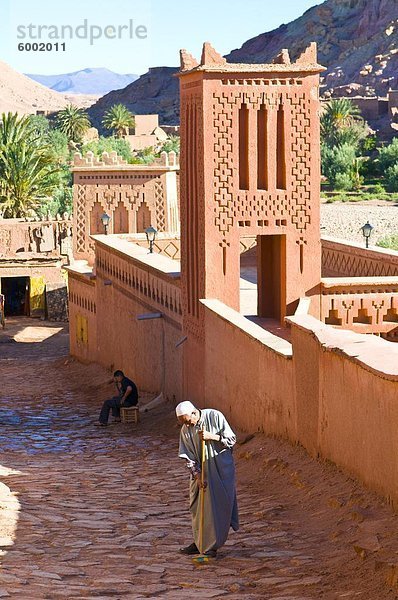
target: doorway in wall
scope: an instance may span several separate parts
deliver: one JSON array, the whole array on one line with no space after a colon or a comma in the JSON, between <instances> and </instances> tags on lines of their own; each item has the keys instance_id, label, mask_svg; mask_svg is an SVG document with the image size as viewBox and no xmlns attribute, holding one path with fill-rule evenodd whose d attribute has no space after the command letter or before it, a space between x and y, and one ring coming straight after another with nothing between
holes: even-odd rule
<instances>
[{"instance_id":1,"label":"doorway in wall","mask_svg":"<svg viewBox=\"0 0 398 600\"><path fill-rule=\"evenodd\" d=\"M1 292L5 297L5 317L14 316L28 316L30 312L29 299L29 277L1 277Z\"/></svg>"},{"instance_id":2,"label":"doorway in wall","mask_svg":"<svg viewBox=\"0 0 398 600\"><path fill-rule=\"evenodd\" d=\"M266 318L282 322L286 313L286 235L261 235L256 237L256 243L250 236L241 242L249 248L240 254L240 298L241 308L240 312L246 316Z\"/></svg>"},{"instance_id":3,"label":"doorway in wall","mask_svg":"<svg viewBox=\"0 0 398 600\"><path fill-rule=\"evenodd\" d=\"M257 284L258 306L258 316L278 320L280 323L286 315L286 235L261 235L257 237L257 264L258 280Z\"/></svg>"}]
</instances>

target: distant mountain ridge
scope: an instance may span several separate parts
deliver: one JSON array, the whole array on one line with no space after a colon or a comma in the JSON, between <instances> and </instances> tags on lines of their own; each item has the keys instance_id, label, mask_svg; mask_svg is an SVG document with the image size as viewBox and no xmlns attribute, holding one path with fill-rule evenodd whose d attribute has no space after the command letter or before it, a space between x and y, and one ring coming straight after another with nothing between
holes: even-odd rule
<instances>
[{"instance_id":1,"label":"distant mountain ridge","mask_svg":"<svg viewBox=\"0 0 398 600\"><path fill-rule=\"evenodd\" d=\"M66 74L54 75L26 74L26 76L43 85L55 91L63 93L82 94L103 95L111 91L124 88L139 77L135 74L119 74L105 68L88 68Z\"/></svg>"},{"instance_id":2,"label":"distant mountain ridge","mask_svg":"<svg viewBox=\"0 0 398 600\"><path fill-rule=\"evenodd\" d=\"M92 97L83 95L63 94L50 89L34 81L28 77L16 71L4 62L0 61L0 114L4 112L17 112L20 114L34 114L38 111L45 111L54 112L61 109L71 102L80 106L87 106L92 104Z\"/></svg>"},{"instance_id":3,"label":"distant mountain ridge","mask_svg":"<svg viewBox=\"0 0 398 600\"><path fill-rule=\"evenodd\" d=\"M365 95L385 95L389 88L398 88L398 0L327 0L321 4L308 9L301 17L270 32L263 33L244 43L241 48L234 50L226 57L229 62L256 63L269 63L283 48L287 48L293 60L314 40L318 45L318 61L328 68L323 75L323 84L337 95L338 90L355 83L358 94ZM119 102L126 104L135 113L159 113L161 124L177 124L179 120L179 98L178 79L172 76L178 71L177 67L155 67L122 90L107 94L91 107L89 112L95 122L111 104Z\"/></svg>"},{"instance_id":4,"label":"distant mountain ridge","mask_svg":"<svg viewBox=\"0 0 398 600\"><path fill-rule=\"evenodd\" d=\"M160 115L162 124L177 124L179 112L179 92L178 87L179 83L177 78L172 76L179 70L174 67L157 67L148 69L149 71L127 86L125 89L112 91L101 98L92 106L88 110L89 115L94 126L101 129L101 122L104 112L114 104L121 103L125 105L135 114L152 114L156 113Z\"/></svg>"}]
</instances>

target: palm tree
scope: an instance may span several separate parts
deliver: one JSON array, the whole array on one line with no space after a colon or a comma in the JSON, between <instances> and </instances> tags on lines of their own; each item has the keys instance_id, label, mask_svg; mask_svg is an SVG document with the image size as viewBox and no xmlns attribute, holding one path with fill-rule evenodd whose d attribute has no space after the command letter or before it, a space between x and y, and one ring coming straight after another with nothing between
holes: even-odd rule
<instances>
[{"instance_id":1,"label":"palm tree","mask_svg":"<svg viewBox=\"0 0 398 600\"><path fill-rule=\"evenodd\" d=\"M104 117L102 122L103 126L107 129L114 130L116 137L121 138L127 134L129 127L134 127L135 123L134 115L129 111L127 107L120 103L112 106L109 110L105 112Z\"/></svg>"},{"instance_id":2,"label":"palm tree","mask_svg":"<svg viewBox=\"0 0 398 600\"><path fill-rule=\"evenodd\" d=\"M349 99L345 98L331 99L326 105L323 113L321 117L321 141L331 147L345 143L356 144L367 135L367 126L361 115L359 108Z\"/></svg>"},{"instance_id":3,"label":"palm tree","mask_svg":"<svg viewBox=\"0 0 398 600\"><path fill-rule=\"evenodd\" d=\"M67 135L69 141L76 142L80 142L85 132L90 128L91 124L88 116L85 110L77 107L69 103L65 108L58 112L56 119L56 127L62 132Z\"/></svg>"},{"instance_id":4,"label":"palm tree","mask_svg":"<svg viewBox=\"0 0 398 600\"><path fill-rule=\"evenodd\" d=\"M57 185L57 180L53 175L59 172L59 167L54 160L53 151L43 138L38 136L36 128L32 126L30 117L20 117L16 114L2 115L0 122L0 208L6 217L24 217L30 209L36 208L42 199L47 197Z\"/></svg>"},{"instance_id":5,"label":"palm tree","mask_svg":"<svg viewBox=\"0 0 398 600\"><path fill-rule=\"evenodd\" d=\"M5 114L4 112L1 116L0 125L0 146L5 146L9 144L17 144L26 138L31 130L32 130L30 118L26 116L19 117L17 113L9 113Z\"/></svg>"}]
</instances>

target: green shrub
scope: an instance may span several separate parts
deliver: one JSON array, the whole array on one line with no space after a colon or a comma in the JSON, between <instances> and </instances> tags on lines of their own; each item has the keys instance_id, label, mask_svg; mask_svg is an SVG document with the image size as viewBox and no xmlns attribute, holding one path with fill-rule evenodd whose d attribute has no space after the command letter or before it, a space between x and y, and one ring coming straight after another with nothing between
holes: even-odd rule
<instances>
[{"instance_id":1,"label":"green shrub","mask_svg":"<svg viewBox=\"0 0 398 600\"><path fill-rule=\"evenodd\" d=\"M322 162L322 172L327 178L333 189L338 189L351 190L356 186L357 180L357 175L355 167L356 163L356 152L354 147L346 144L340 146L330 147L323 144L321 148Z\"/></svg>"},{"instance_id":2,"label":"green shrub","mask_svg":"<svg viewBox=\"0 0 398 600\"><path fill-rule=\"evenodd\" d=\"M130 164L152 164L158 155L153 147L149 146L137 152L135 156L132 157L129 161Z\"/></svg>"},{"instance_id":3,"label":"green shrub","mask_svg":"<svg viewBox=\"0 0 398 600\"><path fill-rule=\"evenodd\" d=\"M372 188L370 193L374 195L381 195L385 196L386 192L386 191L383 185L379 182L372 187Z\"/></svg>"},{"instance_id":4,"label":"green shrub","mask_svg":"<svg viewBox=\"0 0 398 600\"><path fill-rule=\"evenodd\" d=\"M352 190L354 186L352 177L350 173L344 172L342 173L337 173L335 177L334 186L335 190L343 190L348 191Z\"/></svg>"},{"instance_id":5,"label":"green shrub","mask_svg":"<svg viewBox=\"0 0 398 600\"><path fill-rule=\"evenodd\" d=\"M396 235L386 236L378 241L376 245L385 248L392 249L398 251L398 234Z\"/></svg>"},{"instance_id":6,"label":"green shrub","mask_svg":"<svg viewBox=\"0 0 398 600\"><path fill-rule=\"evenodd\" d=\"M391 167L398 164L398 138L394 138L391 144L379 149L379 161L381 173L384 173Z\"/></svg>"},{"instance_id":7,"label":"green shrub","mask_svg":"<svg viewBox=\"0 0 398 600\"><path fill-rule=\"evenodd\" d=\"M178 136L169 136L167 140L162 144L161 151L165 151L168 152L173 151L177 153L175 154L179 154L180 150L180 137Z\"/></svg>"},{"instance_id":8,"label":"green shrub","mask_svg":"<svg viewBox=\"0 0 398 600\"><path fill-rule=\"evenodd\" d=\"M84 145L82 149L82 153L85 154L90 151L100 158L103 152L109 152L116 151L118 155L125 159L128 163L132 157L132 153L130 145L127 140L113 136L107 137L101 136L98 140L94 140Z\"/></svg>"},{"instance_id":9,"label":"green shrub","mask_svg":"<svg viewBox=\"0 0 398 600\"><path fill-rule=\"evenodd\" d=\"M398 192L398 162L388 168L387 168L385 176L387 190L390 192Z\"/></svg>"}]
</instances>

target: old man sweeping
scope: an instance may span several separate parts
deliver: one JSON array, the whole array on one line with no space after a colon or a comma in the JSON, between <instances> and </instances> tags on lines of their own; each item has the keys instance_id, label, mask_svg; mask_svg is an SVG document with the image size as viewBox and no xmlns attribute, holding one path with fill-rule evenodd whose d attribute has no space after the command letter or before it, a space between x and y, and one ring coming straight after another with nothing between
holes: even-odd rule
<instances>
[{"instance_id":1,"label":"old man sweeping","mask_svg":"<svg viewBox=\"0 0 398 600\"><path fill-rule=\"evenodd\" d=\"M226 541L231 526L236 532L239 528L238 510L235 485L235 470L232 449L236 442L236 437L223 414L215 409L197 409L190 401L180 402L176 408L176 415L182 426L180 436L179 457L185 459L191 474L190 491L190 507L194 542L185 548L181 548L180 552L189 555L201 554L210 558L215 558L218 550Z\"/></svg>"}]
</instances>

